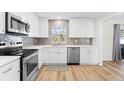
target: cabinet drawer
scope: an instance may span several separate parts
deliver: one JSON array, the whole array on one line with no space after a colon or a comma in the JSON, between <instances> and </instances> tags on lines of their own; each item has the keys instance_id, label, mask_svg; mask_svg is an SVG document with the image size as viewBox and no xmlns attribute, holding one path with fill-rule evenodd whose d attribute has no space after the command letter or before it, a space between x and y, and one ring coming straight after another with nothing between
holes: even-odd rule
<instances>
[{"instance_id":1,"label":"cabinet drawer","mask_svg":"<svg viewBox=\"0 0 124 93\"><path fill-rule=\"evenodd\" d=\"M4 76L5 77L0 78L0 81L20 81L20 73L16 71L15 73L15 71L11 71L11 73Z\"/></svg>"},{"instance_id":2,"label":"cabinet drawer","mask_svg":"<svg viewBox=\"0 0 124 93\"><path fill-rule=\"evenodd\" d=\"M20 67L19 63L20 61L19 60L15 60L15 61L0 68L0 78L1 78L9 74L11 75L13 71L19 71L20 70L19 67L20 69L19 65Z\"/></svg>"}]
</instances>

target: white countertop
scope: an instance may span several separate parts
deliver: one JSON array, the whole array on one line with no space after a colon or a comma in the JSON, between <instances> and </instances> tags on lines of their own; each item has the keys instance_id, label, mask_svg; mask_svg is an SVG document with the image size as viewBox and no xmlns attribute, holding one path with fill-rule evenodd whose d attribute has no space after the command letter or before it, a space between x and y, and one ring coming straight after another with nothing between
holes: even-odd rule
<instances>
[{"instance_id":1,"label":"white countertop","mask_svg":"<svg viewBox=\"0 0 124 93\"><path fill-rule=\"evenodd\" d=\"M66 47L95 47L97 46L85 45L66 45Z\"/></svg>"},{"instance_id":2,"label":"white countertop","mask_svg":"<svg viewBox=\"0 0 124 93\"><path fill-rule=\"evenodd\" d=\"M9 63L14 61L15 60L20 58L20 56L0 56L0 67L1 67Z\"/></svg>"},{"instance_id":3,"label":"white countertop","mask_svg":"<svg viewBox=\"0 0 124 93\"><path fill-rule=\"evenodd\" d=\"M44 47L52 47L52 45L36 45L32 46L28 46L22 48L24 49L40 49Z\"/></svg>"},{"instance_id":4,"label":"white countertop","mask_svg":"<svg viewBox=\"0 0 124 93\"><path fill-rule=\"evenodd\" d=\"M55 45L33 45L35 46L31 46L23 47L23 49L40 49L44 47L95 47L97 46L84 45L57 45L59 46Z\"/></svg>"}]
</instances>

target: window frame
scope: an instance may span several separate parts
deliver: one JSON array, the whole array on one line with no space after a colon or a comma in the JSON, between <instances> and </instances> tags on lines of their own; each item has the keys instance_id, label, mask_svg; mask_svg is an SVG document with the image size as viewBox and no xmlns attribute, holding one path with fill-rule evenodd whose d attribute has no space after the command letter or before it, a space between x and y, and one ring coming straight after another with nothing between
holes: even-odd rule
<instances>
[{"instance_id":1,"label":"window frame","mask_svg":"<svg viewBox=\"0 0 124 93\"><path fill-rule=\"evenodd\" d=\"M55 26L50 29L51 37L51 44L66 44L66 40L67 42L66 38L67 32L66 28L59 26ZM52 29L61 29L65 30L63 35L65 36L64 39L64 41L62 42L54 42L53 40L53 36L54 34L52 33ZM57 35L62 35L60 34L55 34Z\"/></svg>"}]
</instances>

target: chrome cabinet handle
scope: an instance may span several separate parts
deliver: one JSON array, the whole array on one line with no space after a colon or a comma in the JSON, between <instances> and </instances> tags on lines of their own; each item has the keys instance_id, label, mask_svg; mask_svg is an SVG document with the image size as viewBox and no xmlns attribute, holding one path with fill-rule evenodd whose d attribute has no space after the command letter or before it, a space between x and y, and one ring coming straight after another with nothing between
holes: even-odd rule
<instances>
[{"instance_id":1,"label":"chrome cabinet handle","mask_svg":"<svg viewBox=\"0 0 124 93\"><path fill-rule=\"evenodd\" d=\"M11 68L10 68L2 73L4 73L4 74L10 71L11 70L13 69Z\"/></svg>"}]
</instances>

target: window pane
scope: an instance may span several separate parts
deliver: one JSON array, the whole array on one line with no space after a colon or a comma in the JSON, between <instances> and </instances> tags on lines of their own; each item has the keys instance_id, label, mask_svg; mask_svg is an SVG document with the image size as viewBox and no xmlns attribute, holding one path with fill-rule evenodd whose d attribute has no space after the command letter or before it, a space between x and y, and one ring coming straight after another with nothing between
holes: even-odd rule
<instances>
[{"instance_id":1,"label":"window pane","mask_svg":"<svg viewBox=\"0 0 124 93\"><path fill-rule=\"evenodd\" d=\"M123 37L124 37L124 26L122 26L124 25L120 26L120 36Z\"/></svg>"},{"instance_id":2,"label":"window pane","mask_svg":"<svg viewBox=\"0 0 124 93\"><path fill-rule=\"evenodd\" d=\"M51 37L52 41L51 39L52 43L59 43L59 44L67 42L66 41L66 29L65 29L61 27L53 27L51 30Z\"/></svg>"}]
</instances>

